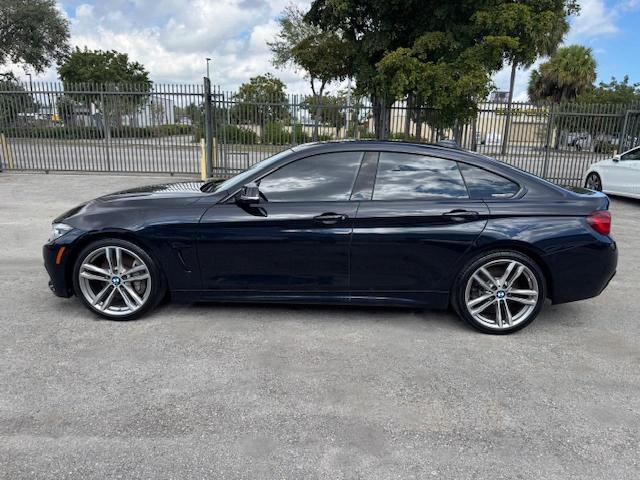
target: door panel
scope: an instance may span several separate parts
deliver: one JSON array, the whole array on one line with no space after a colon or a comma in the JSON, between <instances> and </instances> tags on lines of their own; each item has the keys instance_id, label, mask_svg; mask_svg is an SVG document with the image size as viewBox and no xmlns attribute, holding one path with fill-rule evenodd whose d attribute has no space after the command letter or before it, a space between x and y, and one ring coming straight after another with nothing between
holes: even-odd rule
<instances>
[{"instance_id":1,"label":"door panel","mask_svg":"<svg viewBox=\"0 0 640 480\"><path fill-rule=\"evenodd\" d=\"M353 230L351 265L351 291L354 296L371 294L374 290L378 295L404 297L416 297L429 302L429 292L447 292L459 267L459 261L482 231L486 223L489 212L484 202L465 199L441 200L374 201L361 202Z\"/></svg>"},{"instance_id":2,"label":"door panel","mask_svg":"<svg viewBox=\"0 0 640 480\"><path fill-rule=\"evenodd\" d=\"M214 206L207 211L201 220L198 247L202 274L203 288L211 290L241 290L293 292L347 292L349 279L349 247L353 222L357 209L357 202L266 202L251 206L242 206L232 202Z\"/></svg>"}]
</instances>

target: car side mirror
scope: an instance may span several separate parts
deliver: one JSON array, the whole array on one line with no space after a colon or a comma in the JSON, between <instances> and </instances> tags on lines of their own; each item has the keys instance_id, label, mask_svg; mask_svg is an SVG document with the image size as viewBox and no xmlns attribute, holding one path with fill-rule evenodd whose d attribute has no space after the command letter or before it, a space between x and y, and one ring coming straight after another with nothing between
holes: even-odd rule
<instances>
[{"instance_id":1,"label":"car side mirror","mask_svg":"<svg viewBox=\"0 0 640 480\"><path fill-rule=\"evenodd\" d=\"M260 199L260 193L259 188L257 184L253 182L244 186L237 197L237 201L242 204L252 204L259 203Z\"/></svg>"},{"instance_id":2,"label":"car side mirror","mask_svg":"<svg viewBox=\"0 0 640 480\"><path fill-rule=\"evenodd\" d=\"M612 159L615 162L619 162L620 160L620 155L614 155Z\"/></svg>"}]
</instances>

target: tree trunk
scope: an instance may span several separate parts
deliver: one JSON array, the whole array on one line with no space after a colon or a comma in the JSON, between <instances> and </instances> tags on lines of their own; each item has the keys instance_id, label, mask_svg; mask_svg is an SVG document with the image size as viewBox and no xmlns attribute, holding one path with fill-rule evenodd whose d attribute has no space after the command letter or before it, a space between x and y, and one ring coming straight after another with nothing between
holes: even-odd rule
<instances>
[{"instance_id":1,"label":"tree trunk","mask_svg":"<svg viewBox=\"0 0 640 480\"><path fill-rule=\"evenodd\" d=\"M406 106L406 110L404 130L404 139L407 140L410 138L411 132L411 117L413 106L413 93L409 93L407 97Z\"/></svg>"},{"instance_id":2,"label":"tree trunk","mask_svg":"<svg viewBox=\"0 0 640 480\"><path fill-rule=\"evenodd\" d=\"M510 81L510 87L508 97L507 109L502 143L501 152L503 155L507 153L509 139L511 119L511 114L513 95L517 65L515 62L512 65Z\"/></svg>"},{"instance_id":3,"label":"tree trunk","mask_svg":"<svg viewBox=\"0 0 640 480\"><path fill-rule=\"evenodd\" d=\"M389 132L390 114L391 113L384 98L377 96L372 96L374 120L374 127L377 139L382 140L386 140Z\"/></svg>"}]
</instances>

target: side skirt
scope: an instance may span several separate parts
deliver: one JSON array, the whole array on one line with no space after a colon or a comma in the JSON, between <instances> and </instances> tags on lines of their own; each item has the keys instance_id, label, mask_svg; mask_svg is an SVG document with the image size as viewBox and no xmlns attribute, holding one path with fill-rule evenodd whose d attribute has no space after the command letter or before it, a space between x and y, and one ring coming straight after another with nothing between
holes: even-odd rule
<instances>
[{"instance_id":1,"label":"side skirt","mask_svg":"<svg viewBox=\"0 0 640 480\"><path fill-rule=\"evenodd\" d=\"M330 292L326 293L287 291L270 292L264 291L223 291L201 290L196 291L175 290L170 293L173 301L186 303L203 302L265 303L287 304L332 305L382 306L411 307L446 309L449 303L449 292L354 292L352 296L349 292Z\"/></svg>"}]
</instances>

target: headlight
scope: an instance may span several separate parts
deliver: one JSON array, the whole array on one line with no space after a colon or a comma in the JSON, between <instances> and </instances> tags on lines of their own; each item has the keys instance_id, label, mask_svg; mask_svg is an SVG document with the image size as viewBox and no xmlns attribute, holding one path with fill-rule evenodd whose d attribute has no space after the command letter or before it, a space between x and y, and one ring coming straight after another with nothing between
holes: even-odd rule
<instances>
[{"instance_id":1,"label":"headlight","mask_svg":"<svg viewBox=\"0 0 640 480\"><path fill-rule=\"evenodd\" d=\"M55 241L57 239L61 237L72 229L72 227L68 225L61 223L53 223L52 226L52 230L50 235L49 242Z\"/></svg>"}]
</instances>

